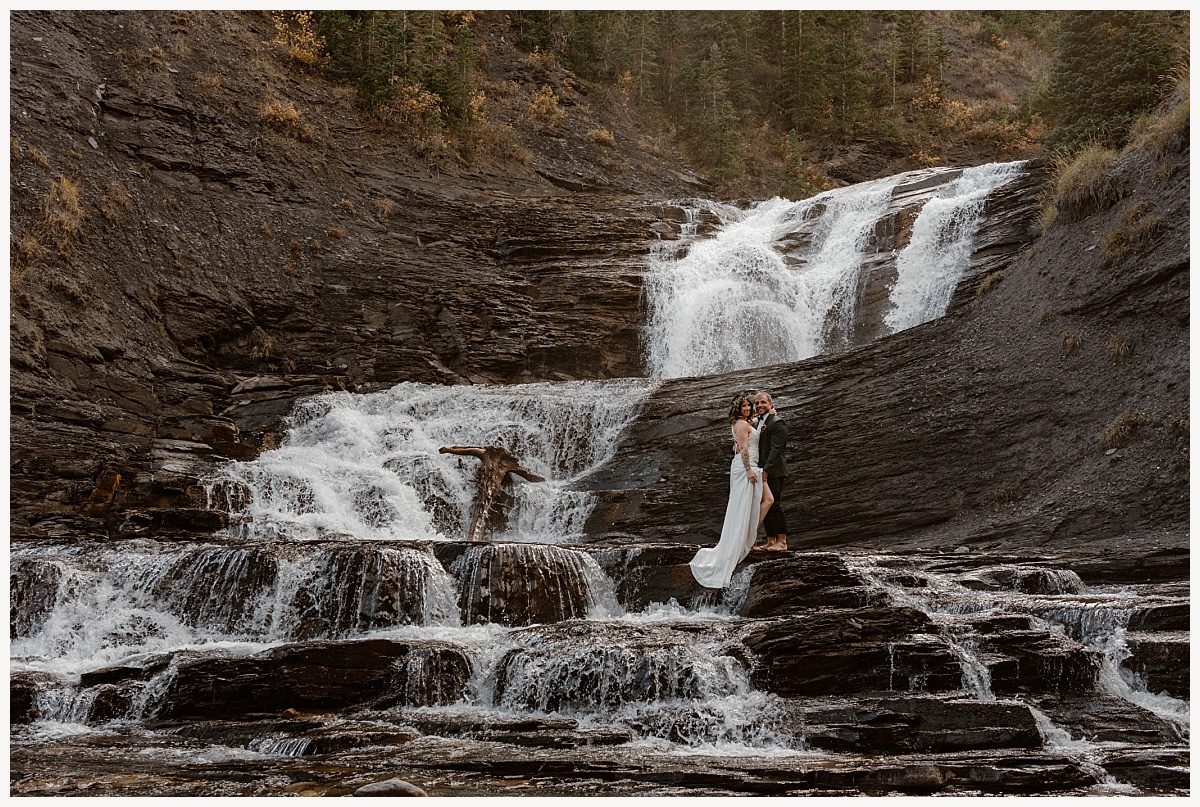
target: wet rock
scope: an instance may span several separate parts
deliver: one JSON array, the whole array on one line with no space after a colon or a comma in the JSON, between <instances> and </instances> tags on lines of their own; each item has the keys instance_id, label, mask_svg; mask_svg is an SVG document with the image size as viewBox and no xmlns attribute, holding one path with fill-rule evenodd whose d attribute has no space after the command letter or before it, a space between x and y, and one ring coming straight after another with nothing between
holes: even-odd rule
<instances>
[{"instance_id":1,"label":"wet rock","mask_svg":"<svg viewBox=\"0 0 1200 807\"><path fill-rule=\"evenodd\" d=\"M982 569L957 579L965 587L977 590L1001 590L1035 594L1058 594L1077 593L1083 591L1085 586L1076 573L1071 570L1002 566Z\"/></svg>"},{"instance_id":2,"label":"wet rock","mask_svg":"<svg viewBox=\"0 0 1200 807\"><path fill-rule=\"evenodd\" d=\"M421 549L365 546L360 541L351 541L345 545L335 545L322 551L310 561L316 568L312 584L298 591L292 606L294 610L295 634L298 638L329 638L351 635L391 626L423 623L433 584L431 577L442 575L442 569L430 553Z\"/></svg>"},{"instance_id":3,"label":"wet rock","mask_svg":"<svg viewBox=\"0 0 1200 807\"><path fill-rule=\"evenodd\" d=\"M977 643L990 672L992 691L998 694L1012 694L1017 692L1062 693L1088 692L1094 689L1099 671L1099 659L1097 654L1067 637L1041 629L1009 630L983 635Z\"/></svg>"},{"instance_id":4,"label":"wet rock","mask_svg":"<svg viewBox=\"0 0 1200 807\"><path fill-rule=\"evenodd\" d=\"M1075 738L1085 738L1098 742L1128 743L1140 745L1168 745L1179 741L1178 732L1167 721L1121 698L1103 693L1095 692L1050 698L1042 698L1037 701L1038 707L1050 717L1054 723L1065 729Z\"/></svg>"},{"instance_id":5,"label":"wet rock","mask_svg":"<svg viewBox=\"0 0 1200 807\"><path fill-rule=\"evenodd\" d=\"M423 797L428 795L423 789L404 780L394 778L362 786L353 792L352 796L409 797Z\"/></svg>"},{"instance_id":6,"label":"wet rock","mask_svg":"<svg viewBox=\"0 0 1200 807\"><path fill-rule=\"evenodd\" d=\"M1148 633L1136 632L1126 634L1127 645L1132 655L1123 665L1134 672L1144 680L1148 691L1153 693L1166 692L1173 696L1186 699L1190 693L1190 635L1186 631Z\"/></svg>"},{"instance_id":7,"label":"wet rock","mask_svg":"<svg viewBox=\"0 0 1200 807\"><path fill-rule=\"evenodd\" d=\"M39 687L37 676L25 673L12 672L10 676L10 721L15 724L30 723L37 719L39 713L36 706L36 697Z\"/></svg>"},{"instance_id":8,"label":"wet rock","mask_svg":"<svg viewBox=\"0 0 1200 807\"><path fill-rule=\"evenodd\" d=\"M259 600L276 582L278 574L278 559L269 549L257 547L204 547L185 554L159 578L153 589L154 594L189 625L207 628L224 635L239 635L252 623Z\"/></svg>"},{"instance_id":9,"label":"wet rock","mask_svg":"<svg viewBox=\"0 0 1200 807\"><path fill-rule=\"evenodd\" d=\"M100 724L128 716L135 697L139 694L140 688L126 684L121 685L105 684L95 688L92 702L84 722L88 724Z\"/></svg>"},{"instance_id":10,"label":"wet rock","mask_svg":"<svg viewBox=\"0 0 1200 807\"><path fill-rule=\"evenodd\" d=\"M799 553L777 558L770 557L771 553L763 553L768 558L754 564L748 592L738 614L749 617L772 616L809 608L827 607L842 608L882 604L882 595L867 590L858 578L849 571L841 557L832 553Z\"/></svg>"},{"instance_id":11,"label":"wet rock","mask_svg":"<svg viewBox=\"0 0 1200 807\"><path fill-rule=\"evenodd\" d=\"M45 559L17 557L10 561L10 634L13 639L30 636L38 632L55 606L63 571L61 564Z\"/></svg>"},{"instance_id":12,"label":"wet rock","mask_svg":"<svg viewBox=\"0 0 1200 807\"><path fill-rule=\"evenodd\" d=\"M688 563L697 550L695 546L650 544L611 550L592 550L592 554L614 582L618 599L625 608L632 611L641 611L652 603L665 603L673 599L680 603L692 602L712 592L699 585L692 574Z\"/></svg>"},{"instance_id":13,"label":"wet rock","mask_svg":"<svg viewBox=\"0 0 1200 807\"><path fill-rule=\"evenodd\" d=\"M1175 794L1184 795L1190 793L1190 751L1185 748L1168 749L1143 749L1105 753L1101 763L1116 780L1134 785L1145 794Z\"/></svg>"},{"instance_id":14,"label":"wet rock","mask_svg":"<svg viewBox=\"0 0 1200 807\"><path fill-rule=\"evenodd\" d=\"M472 547L456 561L453 569L459 581L459 605L464 623L495 623L514 626L556 622L586 616L591 603L591 572L599 574L600 570L586 553L554 546L529 544L496 544Z\"/></svg>"},{"instance_id":15,"label":"wet rock","mask_svg":"<svg viewBox=\"0 0 1200 807\"><path fill-rule=\"evenodd\" d=\"M460 648L440 643L412 643L382 640L355 641L285 645L248 657L208 657L182 658L165 697L161 715L166 718L228 718L279 711L290 708L336 710L377 701L422 705L451 702L462 696L471 667L468 657Z\"/></svg>"},{"instance_id":16,"label":"wet rock","mask_svg":"<svg viewBox=\"0 0 1200 807\"><path fill-rule=\"evenodd\" d=\"M1137 609L1131 616L1128 623L1129 630L1136 631L1188 631L1190 626L1190 606L1185 600L1177 603L1155 604Z\"/></svg>"},{"instance_id":17,"label":"wet rock","mask_svg":"<svg viewBox=\"0 0 1200 807\"><path fill-rule=\"evenodd\" d=\"M1042 739L1030 710L1022 704L932 697L908 697L904 698L866 698L847 701L794 703L789 709L789 718L799 723L808 746L826 750L859 754L869 753L948 752L1010 748L1036 749L1041 747Z\"/></svg>"},{"instance_id":18,"label":"wet rock","mask_svg":"<svg viewBox=\"0 0 1200 807\"><path fill-rule=\"evenodd\" d=\"M706 699L729 695L739 690L746 666L735 648L722 645L719 626L697 622L652 626L584 622L564 623L529 628L512 635L519 645L506 653L497 668L494 702L507 709L561 712L609 713L627 703Z\"/></svg>"},{"instance_id":19,"label":"wet rock","mask_svg":"<svg viewBox=\"0 0 1200 807\"><path fill-rule=\"evenodd\" d=\"M959 663L943 639L933 635L934 628L925 614L910 608L877 608L811 610L803 615L751 624L742 640L758 660L752 676L756 686L783 695L810 695L881 691L946 691L959 689L963 680Z\"/></svg>"}]
</instances>

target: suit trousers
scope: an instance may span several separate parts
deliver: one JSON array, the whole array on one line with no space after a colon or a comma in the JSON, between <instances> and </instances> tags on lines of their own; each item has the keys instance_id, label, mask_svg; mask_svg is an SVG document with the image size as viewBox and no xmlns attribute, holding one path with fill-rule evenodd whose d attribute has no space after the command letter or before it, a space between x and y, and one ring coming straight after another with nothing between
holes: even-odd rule
<instances>
[{"instance_id":1,"label":"suit trousers","mask_svg":"<svg viewBox=\"0 0 1200 807\"><path fill-rule=\"evenodd\" d=\"M767 484L774 498L774 502L765 517L763 524L766 536L775 536L787 534L787 528L786 519L781 506L783 488L786 477L777 477L768 475Z\"/></svg>"}]
</instances>

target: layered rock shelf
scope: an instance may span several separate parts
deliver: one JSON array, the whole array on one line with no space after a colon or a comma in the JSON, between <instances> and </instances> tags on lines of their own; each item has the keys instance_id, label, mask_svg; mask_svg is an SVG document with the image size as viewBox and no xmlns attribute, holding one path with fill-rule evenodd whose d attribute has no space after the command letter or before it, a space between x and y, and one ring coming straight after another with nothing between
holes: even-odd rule
<instances>
[{"instance_id":1,"label":"layered rock shelf","mask_svg":"<svg viewBox=\"0 0 1200 807\"><path fill-rule=\"evenodd\" d=\"M113 793L136 794L163 781L178 794L275 792L282 780L328 795L381 778L379 747L389 748L387 769L437 795L449 776L483 793L487 778L503 774L518 792L536 781L560 792L650 793L681 784L671 746L701 746L685 791L716 793L1068 793L1137 787L1138 792L1176 792L1187 785L1162 772L1186 761L1186 727L1153 703L1134 704L1099 676L1108 663L1132 681L1187 680L1186 631L1129 633L1126 656L1071 628L1099 608L1119 623L1167 627L1180 599L1067 582L1068 591L1045 592L1046 581L1080 581L1052 559L920 554L751 553L729 590L717 598L673 572L693 550L685 545L640 545L620 550L505 544L319 542L311 547L173 542L152 546L107 546L99 558L157 557L159 571L142 570L123 596L165 610L195 630L190 649L132 656L114 665L51 673L20 654L44 636L46 619L65 625L90 586L111 585L96 555L38 542L18 543L12 579L17 609L52 602L51 613L24 619L12 680L14 735L15 793L44 793L44 759L60 758ZM452 614L418 604L399 607L384 588L357 602L355 624L375 627L372 635L288 642L279 624L307 634L312 614L335 613L342 586L290 598L244 580L276 581L281 575L226 562L224 591L242 591L219 604L204 595L213 578L179 573L232 552L250 553L263 568L282 567L302 548L304 557L335 558L348 579L386 559L426 571L425 596L457 604ZM66 744L38 734L50 719L87 724L104 743ZM132 755L160 755L165 763L152 777L116 781ZM191 779L170 760L217 754L222 773ZM729 742L773 749L771 766L716 751ZM523 564L501 564L481 577L479 550ZM262 611L267 602L276 617L255 629L245 614ZM438 758L438 737L456 741L454 758Z\"/></svg>"}]
</instances>

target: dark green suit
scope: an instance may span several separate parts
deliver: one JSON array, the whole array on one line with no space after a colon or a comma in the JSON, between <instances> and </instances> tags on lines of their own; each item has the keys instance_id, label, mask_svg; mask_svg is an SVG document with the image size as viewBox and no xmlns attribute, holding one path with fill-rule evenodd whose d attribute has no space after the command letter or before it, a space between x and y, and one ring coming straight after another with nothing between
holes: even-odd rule
<instances>
[{"instance_id":1,"label":"dark green suit","mask_svg":"<svg viewBox=\"0 0 1200 807\"><path fill-rule=\"evenodd\" d=\"M787 524L781 505L783 484L788 475L785 458L788 433L787 424L777 415L768 414L764 419L759 435L759 457L760 465L766 472L768 486L774 498L774 503L764 518L763 526L767 536L787 535Z\"/></svg>"}]
</instances>

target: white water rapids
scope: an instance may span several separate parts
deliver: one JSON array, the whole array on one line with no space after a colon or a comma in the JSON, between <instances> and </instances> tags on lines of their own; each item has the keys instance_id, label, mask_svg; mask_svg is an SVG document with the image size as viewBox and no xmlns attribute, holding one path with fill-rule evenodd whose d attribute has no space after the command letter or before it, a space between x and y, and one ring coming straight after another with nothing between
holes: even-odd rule
<instances>
[{"instance_id":1,"label":"white water rapids","mask_svg":"<svg viewBox=\"0 0 1200 807\"><path fill-rule=\"evenodd\" d=\"M465 539L476 488L477 459L438 453L442 446L501 446L512 452L525 467L548 479L543 483L515 482L509 529L494 540L560 543L579 537L592 505L592 496L572 486L611 456L622 433L652 387L650 380L630 379L620 381L547 383L506 386L445 386L403 383L383 392L369 394L331 393L298 404L284 445L248 462L229 463L209 486L210 503L230 509L240 537L306 539L340 535L361 539Z\"/></svg>"}]
</instances>

